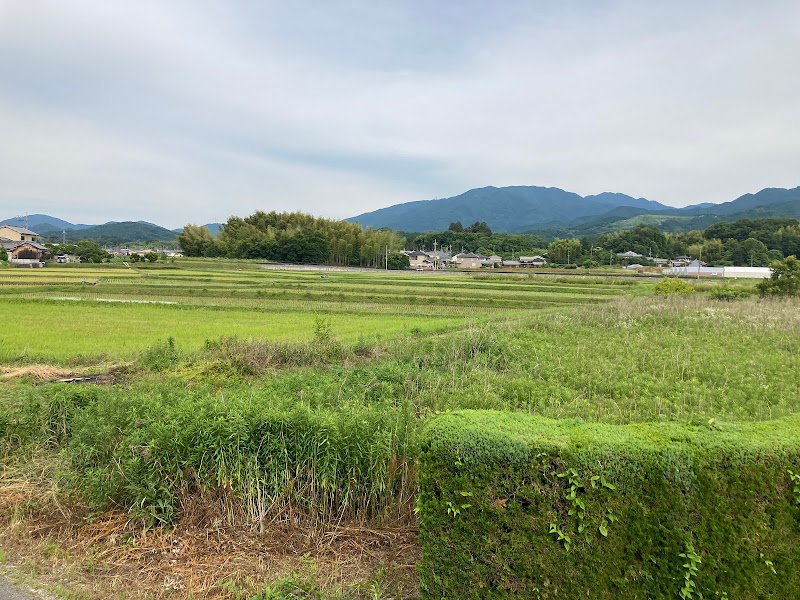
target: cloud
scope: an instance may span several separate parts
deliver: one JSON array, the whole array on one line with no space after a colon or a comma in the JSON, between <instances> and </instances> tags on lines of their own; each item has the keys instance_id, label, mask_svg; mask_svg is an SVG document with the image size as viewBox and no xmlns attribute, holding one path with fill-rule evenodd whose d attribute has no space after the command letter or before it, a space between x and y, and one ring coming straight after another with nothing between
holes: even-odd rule
<instances>
[{"instance_id":1,"label":"cloud","mask_svg":"<svg viewBox=\"0 0 800 600\"><path fill-rule=\"evenodd\" d=\"M765 186L797 186L800 140L788 133L800 127L793 59L800 53L800 6L793 2L657 3L626 2L506 3L499 9L483 3L363 2L299 3L182 1L164 2L0 0L0 209L36 199L35 207L75 221L144 219L172 226L249 214L255 209L298 210L339 218L404 201L453 195L481 185L552 185L587 195L611 189L676 205L727 200Z\"/></svg>"}]
</instances>

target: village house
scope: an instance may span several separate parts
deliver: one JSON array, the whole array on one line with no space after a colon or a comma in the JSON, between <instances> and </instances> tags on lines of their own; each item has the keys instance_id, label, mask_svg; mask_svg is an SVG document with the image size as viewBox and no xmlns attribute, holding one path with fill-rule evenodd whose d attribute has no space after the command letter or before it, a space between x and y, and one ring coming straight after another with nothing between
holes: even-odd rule
<instances>
[{"instance_id":1,"label":"village house","mask_svg":"<svg viewBox=\"0 0 800 600\"><path fill-rule=\"evenodd\" d=\"M534 256L520 256L519 258L520 266L525 267L540 267L544 266L548 262L545 258L539 255Z\"/></svg>"},{"instance_id":2,"label":"village house","mask_svg":"<svg viewBox=\"0 0 800 600\"><path fill-rule=\"evenodd\" d=\"M410 268L423 269L433 269L433 262L427 253L419 251L402 251L409 258Z\"/></svg>"},{"instance_id":3,"label":"village house","mask_svg":"<svg viewBox=\"0 0 800 600\"><path fill-rule=\"evenodd\" d=\"M0 228L0 244L6 249L11 266L30 267L42 267L49 253L46 247L38 243L39 235L27 229L3 224Z\"/></svg>"},{"instance_id":4,"label":"village house","mask_svg":"<svg viewBox=\"0 0 800 600\"><path fill-rule=\"evenodd\" d=\"M480 269L483 265L483 261L486 257L481 258L480 255L473 253L459 253L452 257L451 261L457 268L474 269Z\"/></svg>"}]
</instances>

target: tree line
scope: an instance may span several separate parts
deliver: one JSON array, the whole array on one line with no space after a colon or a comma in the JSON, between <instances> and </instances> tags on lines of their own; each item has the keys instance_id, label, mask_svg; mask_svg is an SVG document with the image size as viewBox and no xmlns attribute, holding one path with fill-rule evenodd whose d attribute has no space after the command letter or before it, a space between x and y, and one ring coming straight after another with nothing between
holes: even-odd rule
<instances>
[{"instance_id":1,"label":"tree line","mask_svg":"<svg viewBox=\"0 0 800 600\"><path fill-rule=\"evenodd\" d=\"M391 265L403 261L395 255L403 248L405 239L391 230L362 229L359 224L321 218L298 212L284 213L258 211L247 217L231 217L221 228L218 236L214 238L205 226L187 225L177 239L185 256L243 258L309 264L325 264L346 266L385 267L388 254Z\"/></svg>"},{"instance_id":2,"label":"tree line","mask_svg":"<svg viewBox=\"0 0 800 600\"><path fill-rule=\"evenodd\" d=\"M230 217L215 239L205 226L187 225L177 239L185 256L195 256L261 259L282 262L351 266L384 267L388 258L389 268L401 268L408 264L399 252L403 248L429 251L438 248L450 249L454 254L462 251L475 252L487 255L497 254L506 260L526 255L545 254L551 264L585 266L589 267L630 261L648 263L647 257L673 258L684 254L710 264L766 266L787 256L800 254L800 221L793 219L766 218L717 223L703 231L664 233L654 226L646 225L592 237L545 240L541 235L494 233L485 222L476 222L466 227L459 222L452 223L446 231L421 233L392 231L387 229L362 229L359 224L316 217L299 212L287 213L258 211L247 217ZM620 261L618 254L632 250L644 258Z\"/></svg>"}]
</instances>

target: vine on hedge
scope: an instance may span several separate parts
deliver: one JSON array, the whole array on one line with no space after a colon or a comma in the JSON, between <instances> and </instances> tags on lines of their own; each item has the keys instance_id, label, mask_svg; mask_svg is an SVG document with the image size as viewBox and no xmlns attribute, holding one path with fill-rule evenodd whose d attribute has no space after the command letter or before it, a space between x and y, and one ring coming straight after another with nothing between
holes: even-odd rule
<instances>
[{"instance_id":1,"label":"vine on hedge","mask_svg":"<svg viewBox=\"0 0 800 600\"><path fill-rule=\"evenodd\" d=\"M567 471L555 474L558 479L567 479L568 487L564 497L570 504L568 515L574 518L574 528L578 535L582 535L587 544L591 542L591 537L588 532L590 526L587 519L586 493L588 488L583 482L579 473L573 468L569 468ZM557 522L550 522L549 533L555 536L557 541L563 543L565 549L568 553L572 545L572 539ZM598 532L604 537L608 536L610 523L615 522L619 519L610 509L606 509L597 524ZM614 491L617 487L606 480L605 475L594 475L589 478L589 486L602 492Z\"/></svg>"},{"instance_id":2,"label":"vine on hedge","mask_svg":"<svg viewBox=\"0 0 800 600\"><path fill-rule=\"evenodd\" d=\"M699 566L702 561L701 556L695 552L692 541L688 541L684 552L678 555L687 561L682 565L684 570L684 583L680 591L680 595L681 599L686 600L702 596L697 593L696 578L699 571Z\"/></svg>"}]
</instances>

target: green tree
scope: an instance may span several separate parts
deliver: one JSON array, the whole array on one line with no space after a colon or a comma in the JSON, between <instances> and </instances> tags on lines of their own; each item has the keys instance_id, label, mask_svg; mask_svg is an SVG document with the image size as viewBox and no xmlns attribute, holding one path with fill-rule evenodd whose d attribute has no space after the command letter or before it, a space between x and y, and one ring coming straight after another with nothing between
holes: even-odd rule
<instances>
[{"instance_id":1,"label":"green tree","mask_svg":"<svg viewBox=\"0 0 800 600\"><path fill-rule=\"evenodd\" d=\"M490 228L487 223L477 221L464 231L471 233L480 234L491 236L492 232Z\"/></svg>"},{"instance_id":2,"label":"green tree","mask_svg":"<svg viewBox=\"0 0 800 600\"><path fill-rule=\"evenodd\" d=\"M410 261L408 256L402 253L398 252L394 252L389 254L387 262L388 264L388 268L394 270L400 270L405 269L410 267Z\"/></svg>"},{"instance_id":3,"label":"green tree","mask_svg":"<svg viewBox=\"0 0 800 600\"><path fill-rule=\"evenodd\" d=\"M74 246L68 254L72 254L78 257L81 262L100 263L111 259L111 255L100 247L101 246L96 242L88 240L81 240Z\"/></svg>"},{"instance_id":4,"label":"green tree","mask_svg":"<svg viewBox=\"0 0 800 600\"><path fill-rule=\"evenodd\" d=\"M582 245L579 239L566 239L556 238L548 247L548 256L552 262L559 263L575 263L582 252Z\"/></svg>"},{"instance_id":5,"label":"green tree","mask_svg":"<svg viewBox=\"0 0 800 600\"><path fill-rule=\"evenodd\" d=\"M154 252L149 252L144 255L144 257L147 261L151 263L155 263L158 259L158 254Z\"/></svg>"},{"instance_id":6,"label":"green tree","mask_svg":"<svg viewBox=\"0 0 800 600\"><path fill-rule=\"evenodd\" d=\"M178 242L185 256L198 257L207 256L209 251L215 244L215 242L210 232L206 226L198 226L187 223L182 233L178 235Z\"/></svg>"},{"instance_id":7,"label":"green tree","mask_svg":"<svg viewBox=\"0 0 800 600\"><path fill-rule=\"evenodd\" d=\"M9 258L8 257L8 253L5 247L1 245L0 246L0 262L8 262Z\"/></svg>"},{"instance_id":8,"label":"green tree","mask_svg":"<svg viewBox=\"0 0 800 600\"><path fill-rule=\"evenodd\" d=\"M464 228L461 222L459 221L455 221L457 222L451 222L448 228L448 231L455 232L463 232Z\"/></svg>"},{"instance_id":9,"label":"green tree","mask_svg":"<svg viewBox=\"0 0 800 600\"><path fill-rule=\"evenodd\" d=\"M796 256L792 255L780 261L773 262L770 266L772 270L771 277L757 284L757 290L761 296L800 296L800 263Z\"/></svg>"}]
</instances>

